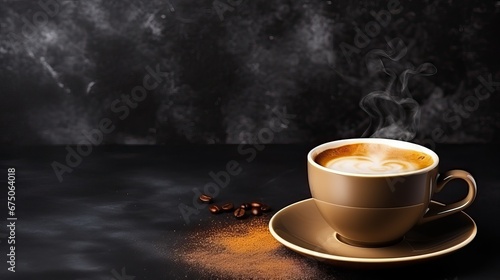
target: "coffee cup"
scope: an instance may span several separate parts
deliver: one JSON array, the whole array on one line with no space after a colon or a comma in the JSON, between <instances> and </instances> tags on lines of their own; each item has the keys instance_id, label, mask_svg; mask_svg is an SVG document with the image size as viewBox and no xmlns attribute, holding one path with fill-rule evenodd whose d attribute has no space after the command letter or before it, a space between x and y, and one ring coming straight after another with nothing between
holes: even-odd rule
<instances>
[{"instance_id":1,"label":"coffee cup","mask_svg":"<svg viewBox=\"0 0 500 280\"><path fill-rule=\"evenodd\" d=\"M477 186L474 179L468 172L461 170L451 170L439 176L438 170L439 158L437 154L428 148L413 143L396 140L375 138L360 138L340 140L326 143L313 148L307 155L308 175L309 187L316 206L324 219L335 231L339 240L351 245L365 247L377 247L390 245L399 242L410 229L416 225L438 219L463 210L475 200ZM453 179L463 179L468 185L468 193L462 200L447 205L430 203L434 193L440 192L446 184Z\"/></svg>"}]
</instances>

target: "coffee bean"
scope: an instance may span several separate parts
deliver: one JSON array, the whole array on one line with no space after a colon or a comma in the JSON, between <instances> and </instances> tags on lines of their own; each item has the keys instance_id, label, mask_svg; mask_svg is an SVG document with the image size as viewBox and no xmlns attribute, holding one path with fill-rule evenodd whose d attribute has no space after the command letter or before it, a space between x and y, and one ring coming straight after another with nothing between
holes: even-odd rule
<instances>
[{"instance_id":1,"label":"coffee bean","mask_svg":"<svg viewBox=\"0 0 500 280\"><path fill-rule=\"evenodd\" d=\"M227 203L223 204L221 208L222 208L222 210L226 211L230 211L234 209L234 207L232 203Z\"/></svg>"},{"instance_id":2,"label":"coffee bean","mask_svg":"<svg viewBox=\"0 0 500 280\"><path fill-rule=\"evenodd\" d=\"M253 202L250 204L252 208L261 208L262 204L259 202Z\"/></svg>"},{"instance_id":3,"label":"coffee bean","mask_svg":"<svg viewBox=\"0 0 500 280\"><path fill-rule=\"evenodd\" d=\"M220 213L221 212L221 208L217 205L210 205L209 210L211 213L216 214Z\"/></svg>"},{"instance_id":4,"label":"coffee bean","mask_svg":"<svg viewBox=\"0 0 500 280\"><path fill-rule=\"evenodd\" d=\"M256 216L260 216L262 213L261 209L259 208L252 208L251 211L252 215Z\"/></svg>"},{"instance_id":5,"label":"coffee bean","mask_svg":"<svg viewBox=\"0 0 500 280\"><path fill-rule=\"evenodd\" d=\"M262 212L268 212L272 209L271 208L269 205L263 204L262 205L260 208Z\"/></svg>"},{"instance_id":6,"label":"coffee bean","mask_svg":"<svg viewBox=\"0 0 500 280\"><path fill-rule=\"evenodd\" d=\"M248 203L244 203L240 205L240 208L245 209L250 209L251 207L252 206Z\"/></svg>"},{"instance_id":7,"label":"coffee bean","mask_svg":"<svg viewBox=\"0 0 500 280\"><path fill-rule=\"evenodd\" d=\"M212 198L211 196L205 194L201 194L199 198L200 201L207 203L211 203L213 199Z\"/></svg>"},{"instance_id":8,"label":"coffee bean","mask_svg":"<svg viewBox=\"0 0 500 280\"><path fill-rule=\"evenodd\" d=\"M235 213L233 213L236 218L241 219L245 217L246 215L246 213L245 209L241 208L237 208L234 212Z\"/></svg>"}]
</instances>

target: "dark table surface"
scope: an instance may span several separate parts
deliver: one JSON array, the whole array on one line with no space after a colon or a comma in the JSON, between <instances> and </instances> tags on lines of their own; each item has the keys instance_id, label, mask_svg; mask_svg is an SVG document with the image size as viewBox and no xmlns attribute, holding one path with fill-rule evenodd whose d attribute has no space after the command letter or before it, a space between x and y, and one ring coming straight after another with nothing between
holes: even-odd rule
<instances>
[{"instance_id":1,"label":"dark table surface","mask_svg":"<svg viewBox=\"0 0 500 280\"><path fill-rule=\"evenodd\" d=\"M305 156L312 145L271 145L261 146L211 145L207 146L106 146L96 147L86 156L74 161L71 173L65 172L60 182L51 166L55 161L65 165L68 152L65 146L1 148L1 184L7 186L7 168L16 168L16 273L7 271L7 188L2 188L0 214L2 226L0 230L0 279L134 279L142 279L217 278L226 279L232 276L204 270L176 259L176 253L185 246L186 236L205 230L223 221L227 226L241 222L230 216L213 215L206 209L189 216L189 222L180 214L179 205L193 206L194 188L201 190L213 180L208 173L225 170L229 161L236 161L241 169L239 174L231 177L228 185L220 190L216 197L216 201L232 201L236 203L251 200L260 200L272 206L273 210L269 214L256 218L267 222L276 211L294 202L311 197L307 183ZM473 174L478 184L478 195L473 205L466 210L478 225L478 235L469 245L451 254L429 261L410 265L377 269L347 268L317 262L308 268L320 271L321 278L346 279L500 279L500 229L498 216L500 212L500 196L499 149L493 145L448 145L436 147L436 151L440 156L440 170L459 168L467 170ZM457 187L447 187L436 199L446 202L455 200L466 191L465 183L451 182ZM285 248L280 249L300 262L315 262ZM272 278L292 278L288 275L276 275Z\"/></svg>"}]
</instances>

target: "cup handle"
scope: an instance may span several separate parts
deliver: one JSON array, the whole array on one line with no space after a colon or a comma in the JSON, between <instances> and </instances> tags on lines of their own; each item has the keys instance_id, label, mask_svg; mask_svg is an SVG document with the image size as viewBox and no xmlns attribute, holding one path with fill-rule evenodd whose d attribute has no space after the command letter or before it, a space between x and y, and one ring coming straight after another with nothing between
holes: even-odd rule
<instances>
[{"instance_id":1,"label":"cup handle","mask_svg":"<svg viewBox=\"0 0 500 280\"><path fill-rule=\"evenodd\" d=\"M419 223L420 224L438 219L460 211L468 207L475 199L477 190L477 186L475 181L471 174L463 170L450 170L443 175L442 179L438 179L437 185L434 191L434 193L440 192L448 182L454 179L462 179L467 182L469 188L467 196L463 199L457 202L447 205L435 205L429 206L428 210L422 218Z\"/></svg>"}]
</instances>

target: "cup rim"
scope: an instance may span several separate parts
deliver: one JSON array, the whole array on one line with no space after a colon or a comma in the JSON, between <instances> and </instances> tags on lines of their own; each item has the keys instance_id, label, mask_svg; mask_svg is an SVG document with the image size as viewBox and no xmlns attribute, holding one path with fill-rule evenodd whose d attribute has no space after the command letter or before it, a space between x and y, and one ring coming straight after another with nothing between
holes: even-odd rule
<instances>
[{"instance_id":1,"label":"cup rim","mask_svg":"<svg viewBox=\"0 0 500 280\"><path fill-rule=\"evenodd\" d=\"M310 150L307 156L308 163L317 168L327 172L341 175L372 178L377 177L386 177L403 176L426 173L439 165L439 157L435 152L428 148L421 145L406 141L382 138L350 138L348 139L344 139L327 142L319 145ZM330 169L319 164L314 161L313 154L314 156L327 149L354 143L368 143L383 144L399 148L402 148L414 150L428 154L432 157L434 162L430 165L424 168L411 171L394 173L375 174L355 173Z\"/></svg>"}]
</instances>

